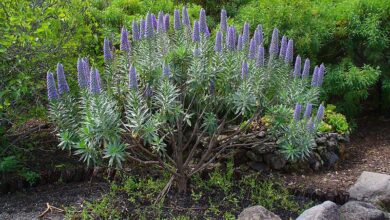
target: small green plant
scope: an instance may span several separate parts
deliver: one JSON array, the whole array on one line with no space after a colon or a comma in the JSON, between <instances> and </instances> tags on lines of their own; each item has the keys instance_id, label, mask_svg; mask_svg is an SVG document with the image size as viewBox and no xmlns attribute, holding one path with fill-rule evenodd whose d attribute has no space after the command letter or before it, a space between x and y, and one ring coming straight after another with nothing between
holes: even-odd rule
<instances>
[{"instance_id":1,"label":"small green plant","mask_svg":"<svg viewBox=\"0 0 390 220\"><path fill-rule=\"evenodd\" d=\"M223 171L219 168L215 169L211 174L210 172L210 178L208 181L209 185L213 187L217 187L223 190L225 193L226 194L232 189L233 183L233 161L231 160L229 160L226 166L226 170L224 171Z\"/></svg>"},{"instance_id":2,"label":"small green plant","mask_svg":"<svg viewBox=\"0 0 390 220\"><path fill-rule=\"evenodd\" d=\"M255 204L259 204L270 210L280 209L284 209L299 213L301 210L299 204L291 199L291 196L289 191L277 181L271 180L260 181L254 176L247 176L241 181L242 187L247 187L250 191L251 200Z\"/></svg>"},{"instance_id":3,"label":"small green plant","mask_svg":"<svg viewBox=\"0 0 390 220\"><path fill-rule=\"evenodd\" d=\"M326 106L325 115L323 121L320 125L318 130L323 133L330 132L336 132L342 134L346 134L350 132L350 128L346 118L343 114L339 113L336 112L336 106L332 105L328 105Z\"/></svg>"},{"instance_id":4,"label":"small green plant","mask_svg":"<svg viewBox=\"0 0 390 220\"><path fill-rule=\"evenodd\" d=\"M39 179L40 178L40 174L36 172L28 170L23 170L20 174L30 185L34 185Z\"/></svg>"},{"instance_id":5,"label":"small green plant","mask_svg":"<svg viewBox=\"0 0 390 220\"><path fill-rule=\"evenodd\" d=\"M19 169L20 167L20 163L18 159L14 156L5 156L7 157L0 158L0 173L6 173L13 172Z\"/></svg>"},{"instance_id":6,"label":"small green plant","mask_svg":"<svg viewBox=\"0 0 390 220\"><path fill-rule=\"evenodd\" d=\"M117 210L117 208L110 198L110 197L106 196L102 196L104 197L94 202L87 202L85 203L86 207L82 210L81 214L81 218L84 220L103 219L120 219L120 211Z\"/></svg>"}]
</instances>

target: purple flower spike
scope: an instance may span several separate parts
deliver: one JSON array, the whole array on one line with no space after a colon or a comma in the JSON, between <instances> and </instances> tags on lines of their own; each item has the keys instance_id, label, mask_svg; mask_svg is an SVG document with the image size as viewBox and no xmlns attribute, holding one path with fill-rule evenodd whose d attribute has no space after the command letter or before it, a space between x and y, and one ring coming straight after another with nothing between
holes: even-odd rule
<instances>
[{"instance_id":1,"label":"purple flower spike","mask_svg":"<svg viewBox=\"0 0 390 220\"><path fill-rule=\"evenodd\" d=\"M64 69L62 64L58 63L57 66L57 73L58 87L58 91L61 96L64 93L69 93L69 88L68 84L66 80L66 77L64 73Z\"/></svg>"},{"instance_id":2,"label":"purple flower spike","mask_svg":"<svg viewBox=\"0 0 390 220\"><path fill-rule=\"evenodd\" d=\"M324 116L325 112L325 107L321 104L318 109L316 117L316 123L320 123L322 120Z\"/></svg>"},{"instance_id":3,"label":"purple flower spike","mask_svg":"<svg viewBox=\"0 0 390 220\"><path fill-rule=\"evenodd\" d=\"M200 27L200 29L201 33L205 34L206 32L207 23L206 22L206 13L204 9L202 8L200 11L199 21Z\"/></svg>"},{"instance_id":4,"label":"purple flower spike","mask_svg":"<svg viewBox=\"0 0 390 220\"><path fill-rule=\"evenodd\" d=\"M104 60L106 63L110 61L112 59L112 55L110 46L110 42L107 37L106 39L105 37L104 42L103 50L104 54Z\"/></svg>"},{"instance_id":5,"label":"purple flower spike","mask_svg":"<svg viewBox=\"0 0 390 220\"><path fill-rule=\"evenodd\" d=\"M321 86L322 85L325 72L325 67L323 63L322 63L319 68L318 73L317 86Z\"/></svg>"},{"instance_id":6,"label":"purple flower spike","mask_svg":"<svg viewBox=\"0 0 390 220\"><path fill-rule=\"evenodd\" d=\"M235 28L233 27L229 27L228 30L227 37L226 42L227 40L227 48L230 50L234 50L235 48Z\"/></svg>"},{"instance_id":7,"label":"purple flower spike","mask_svg":"<svg viewBox=\"0 0 390 220\"><path fill-rule=\"evenodd\" d=\"M182 21L183 25L187 27L188 28L190 28L191 27L190 20L187 8L184 6L183 5L182 12Z\"/></svg>"},{"instance_id":8,"label":"purple flower spike","mask_svg":"<svg viewBox=\"0 0 390 220\"><path fill-rule=\"evenodd\" d=\"M309 76L310 66L310 60L307 58L305 61L303 70L302 74L302 78L308 77Z\"/></svg>"},{"instance_id":9,"label":"purple flower spike","mask_svg":"<svg viewBox=\"0 0 390 220\"><path fill-rule=\"evenodd\" d=\"M265 61L264 60L265 54L265 50L263 46L261 44L258 48L258 51L256 63L257 67L260 67L264 66Z\"/></svg>"},{"instance_id":10,"label":"purple flower spike","mask_svg":"<svg viewBox=\"0 0 390 220\"><path fill-rule=\"evenodd\" d=\"M133 90L136 90L138 88L137 75L135 67L132 64L129 71L129 88Z\"/></svg>"},{"instance_id":11,"label":"purple flower spike","mask_svg":"<svg viewBox=\"0 0 390 220\"><path fill-rule=\"evenodd\" d=\"M88 85L89 87L90 73L90 67L89 62L87 57L84 57L82 60L83 67L84 71L84 74Z\"/></svg>"},{"instance_id":12,"label":"purple flower spike","mask_svg":"<svg viewBox=\"0 0 390 220\"><path fill-rule=\"evenodd\" d=\"M176 9L174 12L174 28L175 30L179 30L181 29L181 25L180 16L179 10Z\"/></svg>"},{"instance_id":13,"label":"purple flower spike","mask_svg":"<svg viewBox=\"0 0 390 220\"><path fill-rule=\"evenodd\" d=\"M170 25L170 15L168 14L167 13L164 17L164 29L167 33L169 31Z\"/></svg>"},{"instance_id":14,"label":"purple flower spike","mask_svg":"<svg viewBox=\"0 0 390 220\"><path fill-rule=\"evenodd\" d=\"M306 106L305 110L304 115L303 117L307 119L311 117L312 107L313 105L310 103L309 102Z\"/></svg>"},{"instance_id":15,"label":"purple flower spike","mask_svg":"<svg viewBox=\"0 0 390 220\"><path fill-rule=\"evenodd\" d=\"M208 38L210 37L210 32L208 27L206 24L206 29L204 35L207 39Z\"/></svg>"},{"instance_id":16,"label":"purple flower spike","mask_svg":"<svg viewBox=\"0 0 390 220\"><path fill-rule=\"evenodd\" d=\"M163 65L163 77L169 78L170 76L170 68L169 64L168 64L164 62Z\"/></svg>"},{"instance_id":17,"label":"purple flower spike","mask_svg":"<svg viewBox=\"0 0 390 220\"><path fill-rule=\"evenodd\" d=\"M248 63L245 61L242 62L241 73L241 77L243 80L247 78L248 76Z\"/></svg>"},{"instance_id":18,"label":"purple flower spike","mask_svg":"<svg viewBox=\"0 0 390 220\"><path fill-rule=\"evenodd\" d=\"M242 41L243 45L247 45L249 41L249 23L247 22L246 21L243 28Z\"/></svg>"},{"instance_id":19,"label":"purple flower spike","mask_svg":"<svg viewBox=\"0 0 390 220\"><path fill-rule=\"evenodd\" d=\"M262 34L263 30L262 25L260 24L256 27L256 31L257 31Z\"/></svg>"},{"instance_id":20,"label":"purple flower spike","mask_svg":"<svg viewBox=\"0 0 390 220\"><path fill-rule=\"evenodd\" d=\"M101 87L100 76L98 70L96 68L92 68L90 74L90 83L89 91L94 94L100 94L101 92Z\"/></svg>"},{"instance_id":21,"label":"purple flower spike","mask_svg":"<svg viewBox=\"0 0 390 220\"><path fill-rule=\"evenodd\" d=\"M56 86L53 74L50 72L48 72L47 75L47 89L48 97L49 101L57 100L59 97Z\"/></svg>"},{"instance_id":22,"label":"purple flower spike","mask_svg":"<svg viewBox=\"0 0 390 220\"><path fill-rule=\"evenodd\" d=\"M293 59L293 41L291 38L288 42L287 47L285 59L285 63L292 63Z\"/></svg>"},{"instance_id":23,"label":"purple flower spike","mask_svg":"<svg viewBox=\"0 0 390 220\"><path fill-rule=\"evenodd\" d=\"M225 9L223 9L221 10L220 21L220 30L223 32L221 33L226 33L228 30L227 17L227 13Z\"/></svg>"},{"instance_id":24,"label":"purple flower spike","mask_svg":"<svg viewBox=\"0 0 390 220\"><path fill-rule=\"evenodd\" d=\"M312 118L311 117L307 123L306 127L309 132L313 132L315 128L314 125Z\"/></svg>"},{"instance_id":25,"label":"purple flower spike","mask_svg":"<svg viewBox=\"0 0 390 220\"><path fill-rule=\"evenodd\" d=\"M158 14L157 32L159 33L163 33L165 30L164 25L165 27L164 22L164 13L160 11Z\"/></svg>"},{"instance_id":26,"label":"purple flower spike","mask_svg":"<svg viewBox=\"0 0 390 220\"><path fill-rule=\"evenodd\" d=\"M287 40L286 36L283 36L281 40L280 52L279 53L279 58L284 59L286 55L287 45Z\"/></svg>"},{"instance_id":27,"label":"purple flower spike","mask_svg":"<svg viewBox=\"0 0 390 220\"><path fill-rule=\"evenodd\" d=\"M216 35L215 45L215 49L214 47L215 52L219 53L222 52L222 35L221 31L218 31Z\"/></svg>"},{"instance_id":28,"label":"purple flower spike","mask_svg":"<svg viewBox=\"0 0 390 220\"><path fill-rule=\"evenodd\" d=\"M148 13L147 16L146 21L145 38L149 39L153 37L154 33L153 17L151 13Z\"/></svg>"},{"instance_id":29,"label":"purple flower spike","mask_svg":"<svg viewBox=\"0 0 390 220\"><path fill-rule=\"evenodd\" d=\"M255 59L256 53L256 43L254 38L252 38L250 42L248 57L251 59Z\"/></svg>"},{"instance_id":30,"label":"purple flower spike","mask_svg":"<svg viewBox=\"0 0 390 220\"><path fill-rule=\"evenodd\" d=\"M157 29L158 24L157 19L155 15L156 14L151 14L153 28L154 30Z\"/></svg>"},{"instance_id":31,"label":"purple flower spike","mask_svg":"<svg viewBox=\"0 0 390 220\"><path fill-rule=\"evenodd\" d=\"M121 38L120 49L121 51L130 52L130 43L128 39L128 32L126 28L124 27L122 27L121 32Z\"/></svg>"},{"instance_id":32,"label":"purple flower spike","mask_svg":"<svg viewBox=\"0 0 390 220\"><path fill-rule=\"evenodd\" d=\"M134 20L132 22L132 37L133 41L137 41L140 40L140 34L138 24L138 22Z\"/></svg>"},{"instance_id":33,"label":"purple flower spike","mask_svg":"<svg viewBox=\"0 0 390 220\"><path fill-rule=\"evenodd\" d=\"M262 31L256 30L255 30L253 39L254 37L256 44L256 46L257 46L261 45L263 41L263 36Z\"/></svg>"},{"instance_id":34,"label":"purple flower spike","mask_svg":"<svg viewBox=\"0 0 390 220\"><path fill-rule=\"evenodd\" d=\"M97 72L95 72L98 85L98 87L100 90L101 92L102 90L101 82L102 84L100 74L98 69L96 67L95 70Z\"/></svg>"},{"instance_id":35,"label":"purple flower spike","mask_svg":"<svg viewBox=\"0 0 390 220\"><path fill-rule=\"evenodd\" d=\"M315 66L312 78L311 86L315 87L317 86L318 78L318 70L319 70L318 66Z\"/></svg>"},{"instance_id":36,"label":"purple flower spike","mask_svg":"<svg viewBox=\"0 0 390 220\"><path fill-rule=\"evenodd\" d=\"M243 48L243 42L241 33L238 37L237 48L238 51L241 51Z\"/></svg>"},{"instance_id":37,"label":"purple flower spike","mask_svg":"<svg viewBox=\"0 0 390 220\"><path fill-rule=\"evenodd\" d=\"M141 19L140 22L140 34L139 39L141 39L145 37L146 27L146 21L143 19Z\"/></svg>"},{"instance_id":38,"label":"purple flower spike","mask_svg":"<svg viewBox=\"0 0 390 220\"><path fill-rule=\"evenodd\" d=\"M192 38L193 42L200 42L200 25L198 21L195 21L193 29Z\"/></svg>"},{"instance_id":39,"label":"purple flower spike","mask_svg":"<svg viewBox=\"0 0 390 220\"><path fill-rule=\"evenodd\" d=\"M301 57L298 55L296 58L295 63L293 75L295 77L300 77L301 73Z\"/></svg>"},{"instance_id":40,"label":"purple flower spike","mask_svg":"<svg viewBox=\"0 0 390 220\"><path fill-rule=\"evenodd\" d=\"M84 68L84 62L82 58L79 58L77 62L78 81L79 87L82 88L82 89L87 87L86 73L87 73Z\"/></svg>"},{"instance_id":41,"label":"purple flower spike","mask_svg":"<svg viewBox=\"0 0 390 220\"><path fill-rule=\"evenodd\" d=\"M213 95L211 96L215 95L215 81L212 79L210 82L210 95Z\"/></svg>"},{"instance_id":42,"label":"purple flower spike","mask_svg":"<svg viewBox=\"0 0 390 220\"><path fill-rule=\"evenodd\" d=\"M271 44L270 43L269 53L271 57L276 57L279 51L278 48L278 32L279 32L277 28L274 28L272 35Z\"/></svg>"},{"instance_id":43,"label":"purple flower spike","mask_svg":"<svg viewBox=\"0 0 390 220\"><path fill-rule=\"evenodd\" d=\"M295 121L299 121L300 119L301 112L302 108L302 105L298 103L297 103L295 107L294 115L294 119Z\"/></svg>"}]
</instances>

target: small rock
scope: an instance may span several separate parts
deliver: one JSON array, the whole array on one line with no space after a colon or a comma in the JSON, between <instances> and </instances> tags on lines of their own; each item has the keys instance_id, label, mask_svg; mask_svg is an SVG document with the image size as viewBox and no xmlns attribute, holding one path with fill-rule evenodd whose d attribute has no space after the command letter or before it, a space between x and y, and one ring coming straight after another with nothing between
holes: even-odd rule
<instances>
[{"instance_id":1,"label":"small rock","mask_svg":"<svg viewBox=\"0 0 390 220\"><path fill-rule=\"evenodd\" d=\"M296 220L338 220L340 219L338 210L338 206L334 203L330 201L325 201L323 203L313 207L303 212Z\"/></svg>"},{"instance_id":2,"label":"small rock","mask_svg":"<svg viewBox=\"0 0 390 220\"><path fill-rule=\"evenodd\" d=\"M268 154L264 155L264 159L265 163L269 165L272 169L279 170L280 170L285 166L287 162L285 158L282 155L273 153L274 154Z\"/></svg>"},{"instance_id":3,"label":"small rock","mask_svg":"<svg viewBox=\"0 0 390 220\"><path fill-rule=\"evenodd\" d=\"M364 171L358 179L357 181L348 191L352 200L364 201L372 203L379 206L383 206L386 210L390 210L390 175Z\"/></svg>"},{"instance_id":4,"label":"small rock","mask_svg":"<svg viewBox=\"0 0 390 220\"><path fill-rule=\"evenodd\" d=\"M373 205L369 203L357 201L350 201L342 206L341 208L340 206L340 215L341 219L346 220L386 220L385 213L379 210Z\"/></svg>"},{"instance_id":5,"label":"small rock","mask_svg":"<svg viewBox=\"0 0 390 220\"><path fill-rule=\"evenodd\" d=\"M317 138L316 139L316 143L318 144L322 144L326 143L327 139L325 136L321 136Z\"/></svg>"},{"instance_id":6,"label":"small rock","mask_svg":"<svg viewBox=\"0 0 390 220\"><path fill-rule=\"evenodd\" d=\"M328 146L328 149L333 151L337 147L338 143L334 138L332 138L328 141L327 141L326 145Z\"/></svg>"},{"instance_id":7,"label":"small rock","mask_svg":"<svg viewBox=\"0 0 390 220\"><path fill-rule=\"evenodd\" d=\"M246 156L250 159L248 160L254 161L258 162L257 161L261 162L262 161L262 157L260 154L260 156L255 154L255 153L251 151L247 151L246 154Z\"/></svg>"},{"instance_id":8,"label":"small rock","mask_svg":"<svg viewBox=\"0 0 390 220\"><path fill-rule=\"evenodd\" d=\"M269 171L269 167L264 163L260 162L250 162L248 163L249 167L250 167L255 170L260 172L264 172Z\"/></svg>"},{"instance_id":9,"label":"small rock","mask_svg":"<svg viewBox=\"0 0 390 220\"><path fill-rule=\"evenodd\" d=\"M332 151L328 152L326 152L324 156L325 156L325 165L328 167L332 167L336 164L339 159L339 157Z\"/></svg>"},{"instance_id":10,"label":"small rock","mask_svg":"<svg viewBox=\"0 0 390 220\"><path fill-rule=\"evenodd\" d=\"M259 205L256 206L248 207L241 212L238 217L238 220L281 220L281 218L272 212Z\"/></svg>"},{"instance_id":11,"label":"small rock","mask_svg":"<svg viewBox=\"0 0 390 220\"><path fill-rule=\"evenodd\" d=\"M266 132L264 131L260 131L262 132L259 132L258 136L261 138L266 136Z\"/></svg>"}]
</instances>

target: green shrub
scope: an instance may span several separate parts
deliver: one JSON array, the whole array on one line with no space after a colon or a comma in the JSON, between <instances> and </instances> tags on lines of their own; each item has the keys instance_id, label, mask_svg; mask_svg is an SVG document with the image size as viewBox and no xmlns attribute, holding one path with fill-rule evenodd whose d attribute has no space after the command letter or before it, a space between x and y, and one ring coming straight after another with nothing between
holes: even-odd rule
<instances>
[{"instance_id":1,"label":"green shrub","mask_svg":"<svg viewBox=\"0 0 390 220\"><path fill-rule=\"evenodd\" d=\"M349 116L355 116L361 111L363 107L361 103L368 98L370 89L374 86L379 78L380 74L379 70L368 65L365 65L361 68L355 66L348 60L343 60L339 65L330 67L326 74L323 88L326 99L332 100L337 105L341 112Z\"/></svg>"}]
</instances>

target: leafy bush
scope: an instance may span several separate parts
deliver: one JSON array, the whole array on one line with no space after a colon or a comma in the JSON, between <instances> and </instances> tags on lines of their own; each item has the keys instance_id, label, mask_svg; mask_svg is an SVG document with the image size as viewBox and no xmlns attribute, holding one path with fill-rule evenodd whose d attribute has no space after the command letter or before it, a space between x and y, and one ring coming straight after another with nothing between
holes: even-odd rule
<instances>
[{"instance_id":1,"label":"leafy bush","mask_svg":"<svg viewBox=\"0 0 390 220\"><path fill-rule=\"evenodd\" d=\"M352 63L345 59L340 65L332 67L330 69L325 77L325 84L324 88L325 96L329 99L334 99L336 104L340 110L350 116L356 116L362 109L361 104L364 100L368 98L370 88L375 85L380 75L380 71L368 65L366 65L361 68L356 67Z\"/></svg>"},{"instance_id":2,"label":"leafy bush","mask_svg":"<svg viewBox=\"0 0 390 220\"><path fill-rule=\"evenodd\" d=\"M160 166L172 174L177 181L180 191L186 191L188 178L201 171L231 148L240 147L239 139L251 134L248 128L251 123L260 119L262 112L267 111L273 112L274 106L289 110L296 104L295 111L285 116L289 118L274 135L281 136L281 149L288 159L295 160L307 157L310 152L316 128L323 116L323 106L321 105L316 117L312 118L311 109L301 117L301 103L316 103L325 71L324 65L315 67L313 77L309 77L310 64L307 59L302 72L301 65L301 57L297 57L293 69L293 41L282 41L279 48L278 30L274 29L267 57L263 44L263 33L260 25L250 39L248 24L244 27L243 33L236 42L237 31L234 26L227 26L226 11L222 11L221 30L217 32L215 42L211 40L204 9L200 11L199 19L191 26L187 9L183 8L182 14L176 9L172 21L169 16L161 12L156 16L149 12L145 20L132 22L132 42L125 27L121 29L120 50L116 51L109 38L105 38L103 47L105 66L101 76L97 66L90 67L88 59L78 58L78 81L80 90L77 96L71 95L62 64L57 64L58 91L52 73L48 71L47 78L48 94L52 121L58 126L58 131L61 142L60 147L74 150L87 164L101 165L107 161L109 166L121 167L125 161L132 160L140 163Z\"/></svg>"},{"instance_id":3,"label":"leafy bush","mask_svg":"<svg viewBox=\"0 0 390 220\"><path fill-rule=\"evenodd\" d=\"M0 3L0 32L4 33L0 39L0 71L1 75L0 88L0 111L4 113L3 116L12 122L17 122L33 116L38 117L45 115L45 111L42 104L47 103L43 96L45 85L41 82L44 78L43 72L44 72L58 61L62 58L68 70L75 61L75 58L79 52L89 53L97 42L93 35L92 29L94 24L88 11L88 1L74 0L70 1L31 1L23 0L19 1L5 0Z\"/></svg>"}]
</instances>

